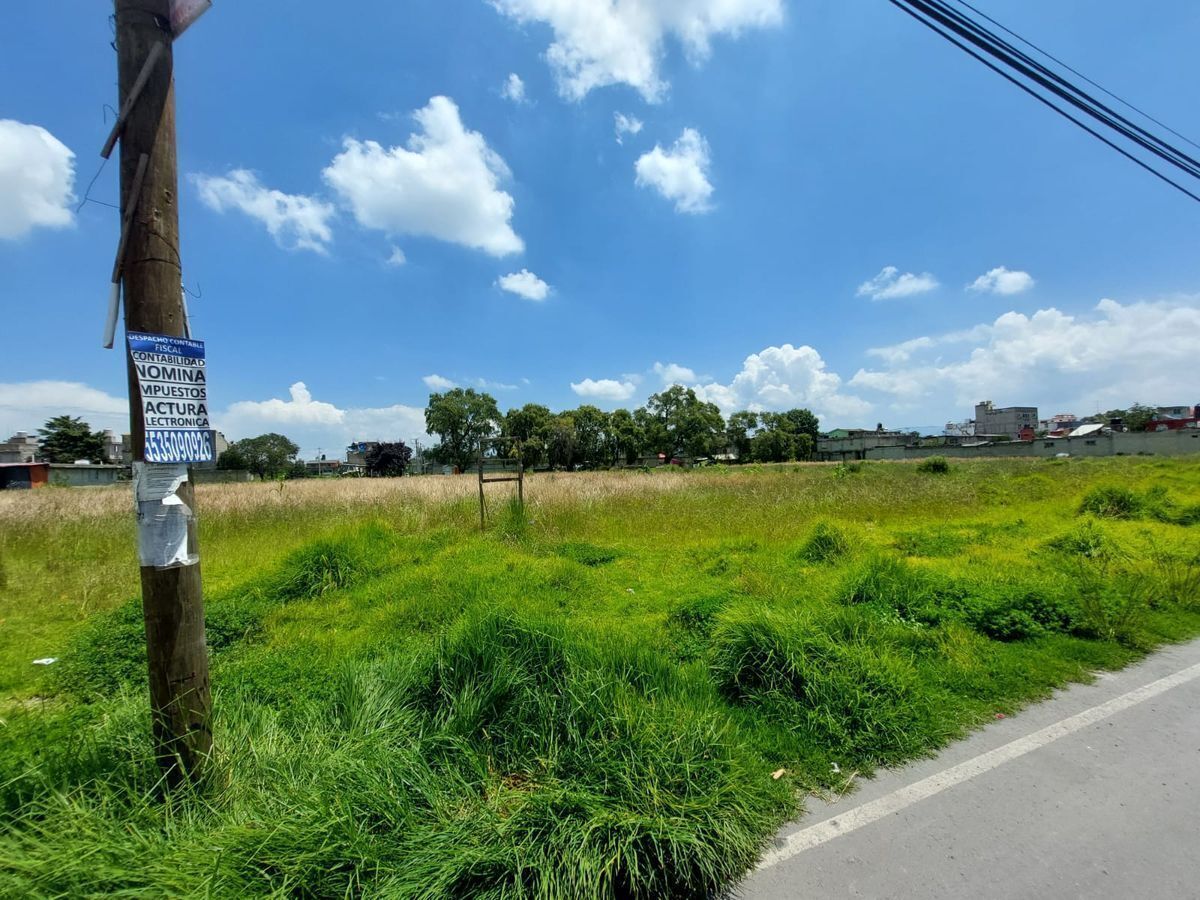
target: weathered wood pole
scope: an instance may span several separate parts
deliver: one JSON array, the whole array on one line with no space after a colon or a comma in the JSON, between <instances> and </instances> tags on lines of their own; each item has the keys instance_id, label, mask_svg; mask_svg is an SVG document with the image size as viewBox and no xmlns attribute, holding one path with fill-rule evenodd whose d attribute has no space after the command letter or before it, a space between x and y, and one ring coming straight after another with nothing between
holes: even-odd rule
<instances>
[{"instance_id":1,"label":"weathered wood pole","mask_svg":"<svg viewBox=\"0 0 1200 900\"><path fill-rule=\"evenodd\" d=\"M185 335L179 242L172 38L169 21L169 0L115 0L119 88L122 107L156 44L163 45L120 134L120 171L122 216L129 215L130 223L123 267L126 330L177 336ZM212 747L210 688L200 564L168 568L142 567L140 571L148 658L150 697L156 752L169 786L201 779ZM145 427L136 374L129 358L128 370L133 459L144 460ZM149 156L139 197L131 198L139 159L142 154ZM199 549L194 520L188 526L189 556L198 559ZM190 479L176 493L194 511L194 491Z\"/></svg>"}]
</instances>

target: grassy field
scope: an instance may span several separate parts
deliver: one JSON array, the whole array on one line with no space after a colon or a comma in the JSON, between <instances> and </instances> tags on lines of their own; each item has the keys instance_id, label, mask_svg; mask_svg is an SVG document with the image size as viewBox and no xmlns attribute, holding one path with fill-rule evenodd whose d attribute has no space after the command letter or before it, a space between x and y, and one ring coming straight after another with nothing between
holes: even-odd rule
<instances>
[{"instance_id":1,"label":"grassy field","mask_svg":"<svg viewBox=\"0 0 1200 900\"><path fill-rule=\"evenodd\" d=\"M201 793L162 798L148 738L144 660L128 491L46 489L0 497L0 896L705 897L751 866L766 839L813 792L842 792L875 767L919 756L1070 681L1125 664L1156 645L1200 632L1200 459L954 461L945 473L913 465L803 466L533 476L523 514L494 494L491 526L479 534L474 482L469 477L206 486L198 490L216 709L214 776Z\"/></svg>"}]
</instances>

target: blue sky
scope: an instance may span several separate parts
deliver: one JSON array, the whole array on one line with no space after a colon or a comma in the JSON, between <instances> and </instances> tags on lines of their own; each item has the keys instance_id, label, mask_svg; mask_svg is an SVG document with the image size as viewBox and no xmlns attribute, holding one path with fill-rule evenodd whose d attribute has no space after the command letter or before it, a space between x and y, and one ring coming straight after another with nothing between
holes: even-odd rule
<instances>
[{"instance_id":1,"label":"blue sky","mask_svg":"<svg viewBox=\"0 0 1200 900\"><path fill-rule=\"evenodd\" d=\"M1193 346L1200 321L1200 206L1166 187L935 37L883 0L631 0L616 14L601 0L470 0L356 4L351 16L320 2L218 4L176 44L182 249L195 335L208 342L215 423L233 438L278 429L315 453L357 438L416 438L430 383L486 386L504 408L518 404L635 406L671 380L689 384L725 409L812 407L826 426L931 424L967 417L976 399L1082 414L1138 401L1171 404L1200 401ZM50 17L32 4L9 9L0 54L0 294L10 326L0 331L0 432L33 428L64 407L101 426L121 427L125 366L98 345L119 221L115 210L94 203L73 210L97 168L116 76L109 24L102 10ZM981 8L1198 141L1200 6L1177 0L1147 6L1106 0L980 0ZM116 203L116 165L106 167L90 195ZM642 124L618 135L616 116Z\"/></svg>"}]
</instances>

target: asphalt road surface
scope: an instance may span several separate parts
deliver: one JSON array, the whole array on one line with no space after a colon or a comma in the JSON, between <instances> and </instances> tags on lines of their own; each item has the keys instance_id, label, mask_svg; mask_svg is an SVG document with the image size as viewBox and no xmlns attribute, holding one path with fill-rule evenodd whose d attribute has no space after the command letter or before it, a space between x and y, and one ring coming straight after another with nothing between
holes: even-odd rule
<instances>
[{"instance_id":1,"label":"asphalt road surface","mask_svg":"<svg viewBox=\"0 0 1200 900\"><path fill-rule=\"evenodd\" d=\"M782 830L756 870L732 894L740 900L787 898L1090 898L1200 898L1200 641L1168 648L1126 671L1100 676L1094 684L1075 686L1015 716L1000 720L929 760L880 774L834 804L811 799L805 817Z\"/></svg>"}]
</instances>

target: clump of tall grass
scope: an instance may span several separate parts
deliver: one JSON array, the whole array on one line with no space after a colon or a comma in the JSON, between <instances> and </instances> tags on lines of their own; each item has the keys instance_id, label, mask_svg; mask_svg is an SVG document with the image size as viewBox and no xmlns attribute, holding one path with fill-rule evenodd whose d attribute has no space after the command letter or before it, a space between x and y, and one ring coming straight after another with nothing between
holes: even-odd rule
<instances>
[{"instance_id":1,"label":"clump of tall grass","mask_svg":"<svg viewBox=\"0 0 1200 900\"><path fill-rule=\"evenodd\" d=\"M805 562L815 564L836 562L849 554L852 548L851 542L845 531L836 525L826 521L820 521L815 525L797 553L798 558Z\"/></svg>"},{"instance_id":2,"label":"clump of tall grass","mask_svg":"<svg viewBox=\"0 0 1200 900\"><path fill-rule=\"evenodd\" d=\"M951 586L943 579L916 568L910 563L891 555L875 554L864 559L849 570L837 591L837 599L844 604L855 605L862 604L890 610L903 619L933 624L942 620L946 614L940 602L953 591Z\"/></svg>"},{"instance_id":3,"label":"clump of tall grass","mask_svg":"<svg viewBox=\"0 0 1200 900\"><path fill-rule=\"evenodd\" d=\"M1137 648L1143 646L1145 639L1145 624L1154 603L1155 587L1152 582L1126 570L1120 569L1109 560L1101 557L1094 559L1081 559L1068 566L1067 572L1073 583L1075 597L1079 612L1076 632L1085 637L1116 642L1125 646Z\"/></svg>"},{"instance_id":4,"label":"clump of tall grass","mask_svg":"<svg viewBox=\"0 0 1200 900\"><path fill-rule=\"evenodd\" d=\"M700 659L707 654L713 629L721 612L731 604L729 595L723 594L706 594L686 600L676 605L668 614L668 629L679 658L685 661Z\"/></svg>"},{"instance_id":5,"label":"clump of tall grass","mask_svg":"<svg viewBox=\"0 0 1200 900\"><path fill-rule=\"evenodd\" d=\"M1092 519L1087 519L1062 534L1050 539L1046 545L1049 549L1065 554L1089 558L1107 558L1117 554L1117 546L1102 526Z\"/></svg>"},{"instance_id":6,"label":"clump of tall grass","mask_svg":"<svg viewBox=\"0 0 1200 900\"><path fill-rule=\"evenodd\" d=\"M581 541L561 543L556 550L559 554L582 565L590 567L598 567L614 561L620 556L620 552L612 548L599 546Z\"/></svg>"},{"instance_id":7,"label":"clump of tall grass","mask_svg":"<svg viewBox=\"0 0 1200 900\"><path fill-rule=\"evenodd\" d=\"M926 474L942 475L950 473L951 469L949 462L945 457L939 456L930 456L917 465L917 471Z\"/></svg>"},{"instance_id":8,"label":"clump of tall grass","mask_svg":"<svg viewBox=\"0 0 1200 900\"><path fill-rule=\"evenodd\" d=\"M784 618L761 608L742 608L722 618L713 635L712 673L722 692L735 702L765 709L771 717L784 716L818 744L831 746L846 759L865 766L900 758L929 743L932 736L930 697L921 689L915 671L903 659L878 646L853 641L839 642L830 639L813 619Z\"/></svg>"}]
</instances>

